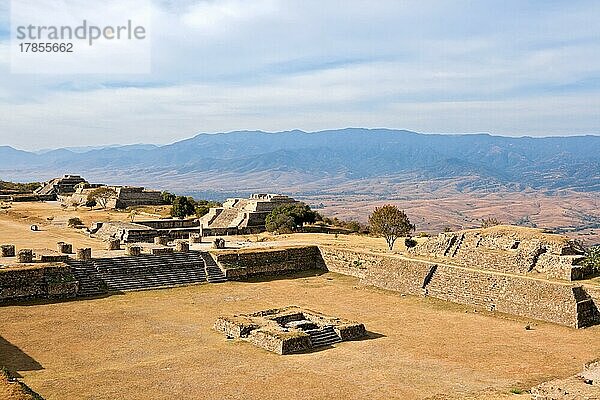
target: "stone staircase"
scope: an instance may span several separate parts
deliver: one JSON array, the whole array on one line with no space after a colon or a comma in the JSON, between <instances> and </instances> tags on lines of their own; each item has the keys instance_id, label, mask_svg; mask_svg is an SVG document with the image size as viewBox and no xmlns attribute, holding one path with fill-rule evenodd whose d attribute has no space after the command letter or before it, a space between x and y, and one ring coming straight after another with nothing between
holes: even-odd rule
<instances>
[{"instance_id":1,"label":"stone staircase","mask_svg":"<svg viewBox=\"0 0 600 400\"><path fill-rule=\"evenodd\" d=\"M78 296L93 296L109 292L152 289L210 282L221 282L226 280L219 268L220 276L211 269L209 274L205 266L203 252L189 252L160 255L144 255L133 257L98 258L87 261L78 261L72 260L68 262L80 286ZM211 278L207 279L210 274Z\"/></svg>"},{"instance_id":2,"label":"stone staircase","mask_svg":"<svg viewBox=\"0 0 600 400\"><path fill-rule=\"evenodd\" d=\"M212 228L227 228L231 226L233 221L235 220L238 215L239 210L236 208L231 208L227 209L224 209L212 222L209 227Z\"/></svg>"},{"instance_id":3,"label":"stone staircase","mask_svg":"<svg viewBox=\"0 0 600 400\"><path fill-rule=\"evenodd\" d=\"M310 335L310 337L313 347L318 347L329 346L342 341L335 331L332 326L327 326L320 329L309 330L305 331Z\"/></svg>"},{"instance_id":4,"label":"stone staircase","mask_svg":"<svg viewBox=\"0 0 600 400\"><path fill-rule=\"evenodd\" d=\"M232 204L230 208L224 208L222 212L209 224L209 228L232 228L236 227L243 221L245 216L242 210L248 205L248 201L244 199L238 199Z\"/></svg>"},{"instance_id":5,"label":"stone staircase","mask_svg":"<svg viewBox=\"0 0 600 400\"><path fill-rule=\"evenodd\" d=\"M93 297L102 295L108 292L105 282L99 278L96 270L93 265L87 262L83 261L70 260L66 263L69 265L74 276L78 282L78 289L77 296L84 297Z\"/></svg>"},{"instance_id":6,"label":"stone staircase","mask_svg":"<svg viewBox=\"0 0 600 400\"><path fill-rule=\"evenodd\" d=\"M210 254L206 252L202 252L201 256L203 260L205 268L206 278L209 283L219 283L227 281L227 279L225 275Z\"/></svg>"}]
</instances>

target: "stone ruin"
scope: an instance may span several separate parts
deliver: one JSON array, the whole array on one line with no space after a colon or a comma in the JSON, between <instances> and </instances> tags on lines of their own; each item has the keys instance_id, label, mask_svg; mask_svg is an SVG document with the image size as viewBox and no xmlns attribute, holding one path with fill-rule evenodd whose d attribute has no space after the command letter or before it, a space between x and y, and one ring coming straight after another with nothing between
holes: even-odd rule
<instances>
[{"instance_id":1,"label":"stone ruin","mask_svg":"<svg viewBox=\"0 0 600 400\"><path fill-rule=\"evenodd\" d=\"M230 338L245 340L257 346L281 355L307 351L322 347L326 347L344 341L359 339L366 336L367 332L363 324L335 317L327 316L320 313L295 306L289 306L283 308L266 310L248 314L244 314L218 318L214 325L214 329Z\"/></svg>"},{"instance_id":2,"label":"stone ruin","mask_svg":"<svg viewBox=\"0 0 600 400\"><path fill-rule=\"evenodd\" d=\"M99 187L106 187L114 190L116 196L108 201L106 205L108 208L121 209L134 206L153 205L163 205L164 202L160 191L148 190L143 187L125 186L108 186L101 184L90 184L87 182L83 182L75 186L74 191L58 196L58 200L65 204L72 205L78 205L83 206L87 201L89 194Z\"/></svg>"},{"instance_id":3,"label":"stone ruin","mask_svg":"<svg viewBox=\"0 0 600 400\"><path fill-rule=\"evenodd\" d=\"M111 240L118 240L124 243L153 243L156 237L165 237L171 240L179 239L200 238L195 242L201 242L202 230L198 219L164 219L160 220L154 220L130 222L112 221L94 223L89 229L90 236L99 238L107 242Z\"/></svg>"},{"instance_id":4,"label":"stone ruin","mask_svg":"<svg viewBox=\"0 0 600 400\"><path fill-rule=\"evenodd\" d=\"M204 216L200 219L203 227L212 235L239 234L259 233L265 230L265 220L268 214L276 207L280 205L297 203L297 201L290 197L277 194L254 194L247 198L229 198L223 203L223 207L210 208L209 213Z\"/></svg>"},{"instance_id":5,"label":"stone ruin","mask_svg":"<svg viewBox=\"0 0 600 400\"><path fill-rule=\"evenodd\" d=\"M559 235L547 234L535 229L506 226L498 226L485 229L477 229L446 233L442 233L435 237L426 239L409 250L410 255L439 259L471 268L516 274L537 274L549 279L557 279L571 281L584 279L594 272L587 267L579 265L584 258L584 247L579 243Z\"/></svg>"},{"instance_id":6,"label":"stone ruin","mask_svg":"<svg viewBox=\"0 0 600 400\"><path fill-rule=\"evenodd\" d=\"M52 179L48 182L44 182L39 188L34 191L34 194L44 196L52 196L55 201L60 195L65 195L74 193L77 186L81 184L86 184L88 183L85 179L78 175L72 175L68 174L61 177Z\"/></svg>"}]
</instances>

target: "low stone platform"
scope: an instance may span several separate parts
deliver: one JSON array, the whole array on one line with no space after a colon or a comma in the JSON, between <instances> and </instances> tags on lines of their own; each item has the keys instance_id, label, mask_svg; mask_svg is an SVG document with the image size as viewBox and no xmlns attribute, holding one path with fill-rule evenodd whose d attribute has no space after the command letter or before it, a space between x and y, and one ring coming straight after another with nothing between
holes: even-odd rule
<instances>
[{"instance_id":1,"label":"low stone platform","mask_svg":"<svg viewBox=\"0 0 600 400\"><path fill-rule=\"evenodd\" d=\"M307 351L315 348L328 346L343 341L358 339L366 336L367 332L363 324L335 317L328 316L320 313L295 306L290 306L282 308L266 310L248 314L236 315L228 317L219 317L215 323L214 329L224 334L229 338L243 339L267 350L280 354L287 354Z\"/></svg>"}]
</instances>

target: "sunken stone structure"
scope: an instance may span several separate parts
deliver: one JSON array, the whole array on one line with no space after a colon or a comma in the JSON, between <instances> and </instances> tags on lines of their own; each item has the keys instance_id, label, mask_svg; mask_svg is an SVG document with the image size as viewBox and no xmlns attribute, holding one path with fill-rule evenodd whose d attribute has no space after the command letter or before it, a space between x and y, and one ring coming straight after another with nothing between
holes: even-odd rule
<instances>
[{"instance_id":1,"label":"sunken stone structure","mask_svg":"<svg viewBox=\"0 0 600 400\"><path fill-rule=\"evenodd\" d=\"M228 199L223 203L223 207L211 208L208 214L201 218L202 226L213 235L238 234L258 233L265 230L265 220L268 214L276 207L280 205L297 203L297 201L287 196L276 194L254 194L247 198L232 198Z\"/></svg>"},{"instance_id":2,"label":"sunken stone structure","mask_svg":"<svg viewBox=\"0 0 600 400\"><path fill-rule=\"evenodd\" d=\"M289 306L283 308L260 311L249 314L236 315L228 317L219 317L215 323L214 329L224 334L228 337L245 340L258 346L281 355L312 350L316 348L329 346L344 341L359 339L366 336L367 332L364 324L330 316L295 306Z\"/></svg>"}]
</instances>

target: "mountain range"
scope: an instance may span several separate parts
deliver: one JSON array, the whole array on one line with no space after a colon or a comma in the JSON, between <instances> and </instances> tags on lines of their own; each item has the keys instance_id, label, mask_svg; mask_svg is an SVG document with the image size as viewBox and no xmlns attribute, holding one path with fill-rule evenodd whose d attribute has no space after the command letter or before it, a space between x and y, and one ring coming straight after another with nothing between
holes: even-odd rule
<instances>
[{"instance_id":1,"label":"mountain range","mask_svg":"<svg viewBox=\"0 0 600 400\"><path fill-rule=\"evenodd\" d=\"M426 184L430 191L440 187L462 192L506 190L510 191L541 190L549 191L570 190L581 192L600 192L600 136L545 137L541 138L492 136L488 134L423 134L402 130L350 128L307 133L299 130L273 133L258 131L240 131L217 134L199 134L191 138L163 146L147 145L110 146L98 148L73 148L28 152L0 145L0 179L21 181L44 180L66 173L78 173L91 180L108 183L137 184L183 192L245 193L255 191L279 191L301 194L317 193L364 194L374 193L384 196L400 187Z\"/></svg>"}]
</instances>

